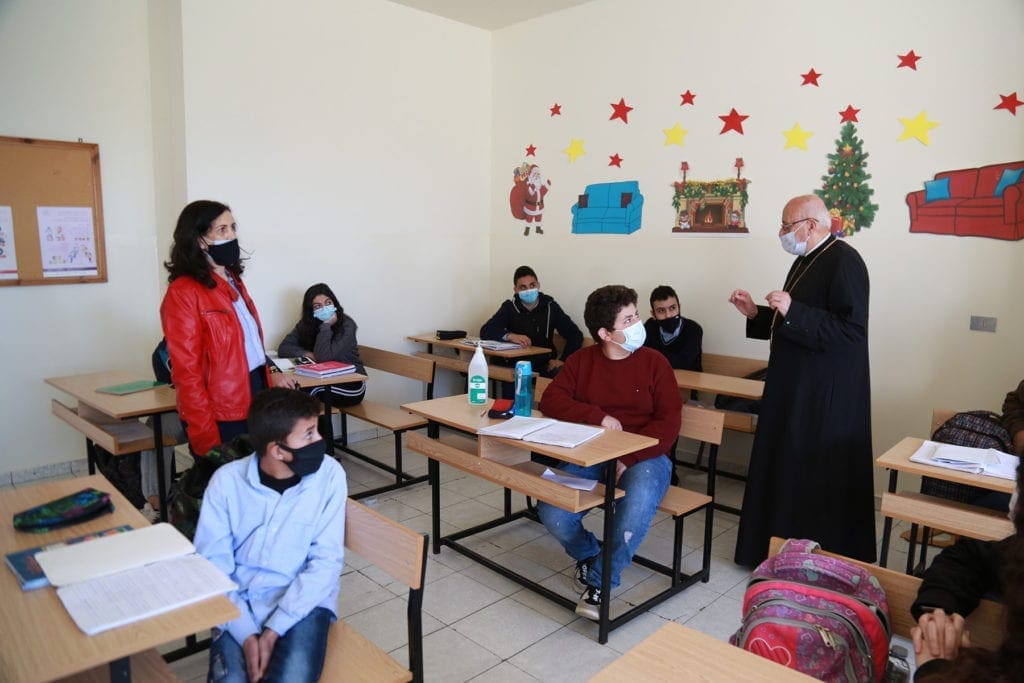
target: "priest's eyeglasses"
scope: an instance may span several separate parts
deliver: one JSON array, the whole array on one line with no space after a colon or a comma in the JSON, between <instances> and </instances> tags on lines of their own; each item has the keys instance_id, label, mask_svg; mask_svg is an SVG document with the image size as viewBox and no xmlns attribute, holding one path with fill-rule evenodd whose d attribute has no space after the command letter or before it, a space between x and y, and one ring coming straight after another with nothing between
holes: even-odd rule
<instances>
[{"instance_id":1,"label":"priest's eyeglasses","mask_svg":"<svg viewBox=\"0 0 1024 683\"><path fill-rule=\"evenodd\" d=\"M807 217L788 223L782 221L781 226L782 233L788 233L795 229L795 225L796 226L803 222L816 219L812 217Z\"/></svg>"}]
</instances>

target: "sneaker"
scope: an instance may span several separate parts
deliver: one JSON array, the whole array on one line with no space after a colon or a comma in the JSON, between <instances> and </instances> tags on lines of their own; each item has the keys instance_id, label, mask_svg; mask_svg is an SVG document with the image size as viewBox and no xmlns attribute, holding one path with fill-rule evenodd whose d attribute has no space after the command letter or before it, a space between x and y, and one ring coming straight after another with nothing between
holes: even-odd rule
<instances>
[{"instance_id":1,"label":"sneaker","mask_svg":"<svg viewBox=\"0 0 1024 683\"><path fill-rule=\"evenodd\" d=\"M600 554L600 553L583 560L577 561L576 568L573 580L573 584L576 591L581 592L586 590L591 585L588 580L591 570L591 563L596 561Z\"/></svg>"},{"instance_id":2,"label":"sneaker","mask_svg":"<svg viewBox=\"0 0 1024 683\"><path fill-rule=\"evenodd\" d=\"M575 614L595 621L599 620L599 613L601 602L601 589L596 587L588 586L581 596L575 609Z\"/></svg>"}]
</instances>

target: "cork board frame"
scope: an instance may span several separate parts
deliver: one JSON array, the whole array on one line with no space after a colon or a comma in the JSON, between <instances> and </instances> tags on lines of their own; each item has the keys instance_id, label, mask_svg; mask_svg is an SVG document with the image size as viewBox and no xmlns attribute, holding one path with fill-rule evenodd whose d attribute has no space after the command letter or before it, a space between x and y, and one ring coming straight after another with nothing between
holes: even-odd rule
<instances>
[{"instance_id":1,"label":"cork board frame","mask_svg":"<svg viewBox=\"0 0 1024 683\"><path fill-rule=\"evenodd\" d=\"M13 237L17 264L17 278L0 279L0 286L25 285L74 284L107 281L99 151L98 144L0 136L0 207L10 207ZM87 215L86 207L91 210L92 237L91 246L95 273L67 275L49 273L44 269L38 211L42 207L72 207L81 215Z\"/></svg>"}]
</instances>

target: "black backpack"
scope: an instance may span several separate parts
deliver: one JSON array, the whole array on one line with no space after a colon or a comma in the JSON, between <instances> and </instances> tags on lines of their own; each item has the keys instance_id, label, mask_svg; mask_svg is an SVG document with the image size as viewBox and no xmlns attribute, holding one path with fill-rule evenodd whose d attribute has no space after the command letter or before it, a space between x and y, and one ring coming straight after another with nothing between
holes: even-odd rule
<instances>
[{"instance_id":1,"label":"black backpack","mask_svg":"<svg viewBox=\"0 0 1024 683\"><path fill-rule=\"evenodd\" d=\"M936 442L976 448L991 448L1013 455L1012 440L999 415L989 411L968 411L955 414L935 430L931 440ZM960 502L969 503L988 493L987 489L962 484L958 484L939 479L923 477L920 492Z\"/></svg>"}]
</instances>

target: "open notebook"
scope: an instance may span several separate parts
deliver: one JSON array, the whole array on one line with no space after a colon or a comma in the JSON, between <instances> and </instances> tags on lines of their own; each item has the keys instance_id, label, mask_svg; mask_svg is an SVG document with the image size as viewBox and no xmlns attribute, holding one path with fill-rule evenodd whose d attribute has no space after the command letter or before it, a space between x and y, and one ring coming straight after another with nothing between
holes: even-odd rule
<instances>
[{"instance_id":1,"label":"open notebook","mask_svg":"<svg viewBox=\"0 0 1024 683\"><path fill-rule=\"evenodd\" d=\"M1019 458L994 449L981 449L940 443L926 440L922 445L909 459L914 462L975 474L983 474L1011 480L1015 480Z\"/></svg>"},{"instance_id":2,"label":"open notebook","mask_svg":"<svg viewBox=\"0 0 1024 683\"><path fill-rule=\"evenodd\" d=\"M478 430L477 434L502 437L536 443L573 448L603 433L603 429L599 427L559 421L547 418L538 418L515 416L503 422Z\"/></svg>"},{"instance_id":3,"label":"open notebook","mask_svg":"<svg viewBox=\"0 0 1024 683\"><path fill-rule=\"evenodd\" d=\"M195 553L194 546L170 524L157 524L84 543L67 546L39 553L36 558L76 625L89 636L153 616L234 590L237 586L209 561Z\"/></svg>"}]
</instances>

